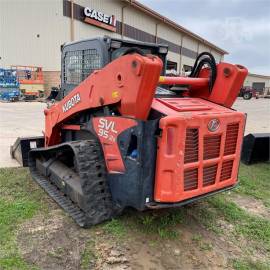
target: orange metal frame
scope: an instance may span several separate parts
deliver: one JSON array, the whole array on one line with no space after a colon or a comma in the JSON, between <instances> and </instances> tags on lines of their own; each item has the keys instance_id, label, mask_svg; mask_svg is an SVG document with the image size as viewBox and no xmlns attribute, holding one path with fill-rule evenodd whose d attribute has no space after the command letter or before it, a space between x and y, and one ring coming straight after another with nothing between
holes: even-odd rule
<instances>
[{"instance_id":1,"label":"orange metal frame","mask_svg":"<svg viewBox=\"0 0 270 270\"><path fill-rule=\"evenodd\" d=\"M129 118L115 117L95 117L92 121L94 129L99 139L102 146L105 160L108 173L125 173L125 168L120 151L118 146L117 139L120 134L125 130L138 124L135 120Z\"/></svg>"},{"instance_id":2,"label":"orange metal frame","mask_svg":"<svg viewBox=\"0 0 270 270\"><path fill-rule=\"evenodd\" d=\"M159 77L162 67L162 62L158 57L133 54L118 58L100 70L94 72L57 104L44 111L46 120L45 131L45 146L55 145L61 142L61 129L80 130L80 125L66 125L65 122L77 113L93 108L101 107L112 104L116 105L122 117L97 117L92 120L93 127L101 143L103 150L108 172L113 173L124 173L125 169L117 142L117 136L126 129L136 125L135 118L146 121L151 108L166 116L160 119L160 127L162 134L158 141L158 151L157 155L154 197L156 201L165 202L178 202L205 193L232 185L236 183L245 119L245 115L226 108L231 106L235 100L247 74L247 69L241 66L224 63L217 64L217 78L211 93L208 89L208 70L202 70L199 78L175 77ZM184 163L186 132L187 128L199 128L199 157L196 162ZM189 98L154 98L157 84L166 84L170 85L181 84L189 84ZM204 143L204 138L212 135L221 135L220 151L217 157L210 159L203 159ZM226 136L226 129L230 123L237 123L239 127L237 139L237 146L234 153L229 155L224 155L224 151ZM184 173L193 168L198 169L198 187L192 190L183 190ZM210 186L203 186L203 169L213 163L218 166L215 184ZM225 181L219 181L224 161L232 161L233 165L231 177ZM216 118L220 125L216 131L208 131L208 122Z\"/></svg>"},{"instance_id":3,"label":"orange metal frame","mask_svg":"<svg viewBox=\"0 0 270 270\"><path fill-rule=\"evenodd\" d=\"M177 202L229 186L234 185L237 180L238 169L245 121L245 117L244 113L234 111L205 100L198 98L193 98L183 99L180 98L172 100L170 106L164 104L164 100L154 100L152 108L168 115L160 120L160 127L162 131L162 136L158 141L158 148L156 168L155 195L155 200L161 202ZM199 128L199 137L198 141L199 157L197 161L188 163L184 162L185 155L186 129ZM237 139L237 146L235 152L230 155L224 155L224 151L227 125L236 123L239 124ZM211 146L204 150L204 137L212 138L221 135L220 150L218 157L208 159L204 159L204 151L211 151ZM184 172L193 169L198 169L198 187L192 190L184 191ZM214 185L203 186L203 168L217 164L218 168ZM220 181L222 165L226 161L233 161L233 167L231 177L225 181ZM208 130L208 123L213 119L218 119L220 123L219 127L216 131L212 132Z\"/></svg>"},{"instance_id":4,"label":"orange metal frame","mask_svg":"<svg viewBox=\"0 0 270 270\"><path fill-rule=\"evenodd\" d=\"M54 145L60 143L60 137L61 125L76 113L92 108L100 107L111 104L117 104L121 115L137 119L146 120L150 110L156 87L162 67L162 61L157 57L152 56L146 57L136 54L132 55L127 55L117 59L106 66L101 70L94 72L62 100L58 103L54 105L49 109L45 109L45 142L46 146Z\"/></svg>"}]
</instances>

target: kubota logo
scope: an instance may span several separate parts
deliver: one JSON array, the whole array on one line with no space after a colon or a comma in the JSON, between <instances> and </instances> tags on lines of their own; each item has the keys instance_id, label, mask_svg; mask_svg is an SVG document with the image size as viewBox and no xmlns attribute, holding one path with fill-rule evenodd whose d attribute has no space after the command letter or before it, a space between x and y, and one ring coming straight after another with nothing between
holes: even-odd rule
<instances>
[{"instance_id":1,"label":"kubota logo","mask_svg":"<svg viewBox=\"0 0 270 270\"><path fill-rule=\"evenodd\" d=\"M209 121L208 124L208 130L212 132L216 131L219 127L220 125L220 123L218 119L213 119Z\"/></svg>"},{"instance_id":2,"label":"kubota logo","mask_svg":"<svg viewBox=\"0 0 270 270\"><path fill-rule=\"evenodd\" d=\"M81 98L80 99L80 95L81 94L77 93L66 102L64 104L62 107L63 112L66 112L76 105L76 104L80 102Z\"/></svg>"}]
</instances>

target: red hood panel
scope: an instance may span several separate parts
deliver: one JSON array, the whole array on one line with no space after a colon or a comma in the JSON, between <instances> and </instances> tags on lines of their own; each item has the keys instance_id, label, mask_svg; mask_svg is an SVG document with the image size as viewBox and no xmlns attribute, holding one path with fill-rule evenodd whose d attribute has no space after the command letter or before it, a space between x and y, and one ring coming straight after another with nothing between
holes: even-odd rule
<instances>
[{"instance_id":1,"label":"red hood panel","mask_svg":"<svg viewBox=\"0 0 270 270\"><path fill-rule=\"evenodd\" d=\"M198 99L192 98L157 98L156 100L161 103L172 109L176 111L182 112L187 111L195 111L208 110L212 108L202 102Z\"/></svg>"},{"instance_id":2,"label":"red hood panel","mask_svg":"<svg viewBox=\"0 0 270 270\"><path fill-rule=\"evenodd\" d=\"M200 98L154 98L152 104L152 109L153 109L162 113L169 116L170 115L181 115L181 113L184 113L189 112L193 114L202 114L221 113L225 113L232 112L232 110L230 109L214 103Z\"/></svg>"}]
</instances>

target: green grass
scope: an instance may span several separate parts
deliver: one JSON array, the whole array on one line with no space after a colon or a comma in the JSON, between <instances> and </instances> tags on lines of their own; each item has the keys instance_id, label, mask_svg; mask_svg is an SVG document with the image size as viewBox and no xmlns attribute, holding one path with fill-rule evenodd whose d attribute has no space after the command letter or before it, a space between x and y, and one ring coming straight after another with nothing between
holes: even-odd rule
<instances>
[{"instance_id":1,"label":"green grass","mask_svg":"<svg viewBox=\"0 0 270 270\"><path fill-rule=\"evenodd\" d=\"M40 199L43 194L36 190L35 185L31 182L29 174L27 170L22 168L17 169L0 169L0 246L0 269L8 270L15 269L38 269L35 267L28 264L21 258L16 241L16 231L18 228L19 224L25 220L32 218L38 211L44 208Z\"/></svg>"},{"instance_id":2,"label":"green grass","mask_svg":"<svg viewBox=\"0 0 270 270\"><path fill-rule=\"evenodd\" d=\"M206 201L202 202L193 206L191 214L198 223L203 226L208 230L215 232L217 234L221 234L222 232L222 230L218 227L216 223L218 216L218 214L215 208L211 206L212 205L208 203L207 204Z\"/></svg>"},{"instance_id":3,"label":"green grass","mask_svg":"<svg viewBox=\"0 0 270 270\"><path fill-rule=\"evenodd\" d=\"M223 195L216 196L208 200L208 202L215 210L216 215L234 225L235 233L236 235L240 234L249 239L259 242L266 250L270 251L270 220L258 216L252 215L239 207L233 202L229 200L229 196L222 194ZM253 197L262 201L270 209L270 182L269 178L270 172L270 166L266 163L260 163L252 166L248 166L241 164L239 174L240 183L238 188L233 191L235 192Z\"/></svg>"},{"instance_id":4,"label":"green grass","mask_svg":"<svg viewBox=\"0 0 270 270\"><path fill-rule=\"evenodd\" d=\"M132 220L134 223L136 229L143 233L149 234L156 235L161 238L166 239L175 239L180 236L180 232L177 228L177 225L184 223L185 209L183 208L181 209L174 209L163 211L152 211L135 215Z\"/></svg>"},{"instance_id":5,"label":"green grass","mask_svg":"<svg viewBox=\"0 0 270 270\"><path fill-rule=\"evenodd\" d=\"M24 199L22 200L18 200L18 199L13 202L5 202L1 197L0 202L0 234L1 236L0 241L0 245L3 246L7 243L12 236L14 231L17 227L18 223L19 223L24 220L27 219L31 218L38 209L38 208L37 204L31 201L28 201Z\"/></svg>"},{"instance_id":6,"label":"green grass","mask_svg":"<svg viewBox=\"0 0 270 270\"><path fill-rule=\"evenodd\" d=\"M86 244L86 246L81 256L81 260L80 265L82 270L92 269L94 267L96 259L96 256L94 250L94 245L95 245L94 241L88 241Z\"/></svg>"},{"instance_id":7,"label":"green grass","mask_svg":"<svg viewBox=\"0 0 270 270\"><path fill-rule=\"evenodd\" d=\"M209 204L215 208L219 218L223 217L225 220L234 225L236 235L240 234L248 238L259 242L263 244L266 249L270 251L270 221L266 219L248 214L248 213L240 208L233 202L229 201L225 195L219 195L208 200Z\"/></svg>"},{"instance_id":8,"label":"green grass","mask_svg":"<svg viewBox=\"0 0 270 270\"><path fill-rule=\"evenodd\" d=\"M251 259L246 260L242 260L234 259L231 264L235 270L269 270L270 268L270 263L260 262L253 262L249 260Z\"/></svg>"},{"instance_id":9,"label":"green grass","mask_svg":"<svg viewBox=\"0 0 270 270\"><path fill-rule=\"evenodd\" d=\"M239 186L236 190L236 192L254 197L254 198L262 200L266 206L270 208L270 167L269 163L259 163L259 164L248 166L241 164L239 174L239 178L240 182Z\"/></svg>"},{"instance_id":10,"label":"green grass","mask_svg":"<svg viewBox=\"0 0 270 270\"><path fill-rule=\"evenodd\" d=\"M216 221L223 219L233 225L233 233L236 238L240 235L255 242L268 251L270 251L270 221L266 219L252 215L243 210L230 200L227 192L226 194L217 195L202 202L189 207L183 207L179 209L170 209L159 211L151 211L143 213L132 211L131 215L127 214L121 217L102 224L101 227L106 233L115 237L115 239L122 239L130 234L140 233L147 236L150 235L154 236L151 241L158 241L161 239L173 239L177 240L181 235L181 229L179 225L184 223L195 222L217 233L223 232ZM41 189L33 183L27 169L19 168L14 169L0 169L0 269L6 270L25 269L37 269L36 267L27 263L21 256L16 241L16 234L20 224L26 220L31 219L37 212L41 212L45 214L49 212L48 204L46 202L47 197ZM270 173L269 164L259 164L251 166L240 165L240 185L234 192L251 196L263 201L266 207L270 207L270 181L268 180ZM270 269L268 264L257 262L253 262L246 260L233 260L233 266L236 270L249 269L261 270ZM88 242L81 256L81 268L86 269L96 260L93 242ZM212 246L203 240L201 235L195 235L191 240L197 243L201 250L211 250Z\"/></svg>"},{"instance_id":11,"label":"green grass","mask_svg":"<svg viewBox=\"0 0 270 270\"><path fill-rule=\"evenodd\" d=\"M34 266L27 264L21 257L17 256L15 254L9 257L8 256L4 258L0 259L0 269L3 270L14 270L12 269L21 270L37 270L38 268Z\"/></svg>"},{"instance_id":12,"label":"green grass","mask_svg":"<svg viewBox=\"0 0 270 270\"><path fill-rule=\"evenodd\" d=\"M106 232L118 238L121 238L126 235L127 232L126 229L125 225L123 223L120 218L118 219L113 219L110 221L106 223L102 226L105 231Z\"/></svg>"}]
</instances>

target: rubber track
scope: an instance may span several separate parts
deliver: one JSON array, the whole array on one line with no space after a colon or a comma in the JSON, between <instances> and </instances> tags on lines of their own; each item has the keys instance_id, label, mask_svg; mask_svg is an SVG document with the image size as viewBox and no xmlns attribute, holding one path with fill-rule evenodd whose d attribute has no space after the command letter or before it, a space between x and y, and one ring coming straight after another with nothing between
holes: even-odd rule
<instances>
[{"instance_id":1,"label":"rubber track","mask_svg":"<svg viewBox=\"0 0 270 270\"><path fill-rule=\"evenodd\" d=\"M112 218L115 215L120 212L113 204L107 182L105 164L102 151L98 142L93 140L69 142L52 147L35 149L30 151L29 160L29 168L33 178L48 194L54 200L74 219L79 226L86 228ZM80 209L77 205L70 200L68 196L61 191L52 183L48 177L41 174L36 167L35 157L50 152L55 153L55 157L59 152L64 153L66 148L70 148L73 150L76 161L77 172L79 175L84 197L84 209Z\"/></svg>"}]
</instances>

